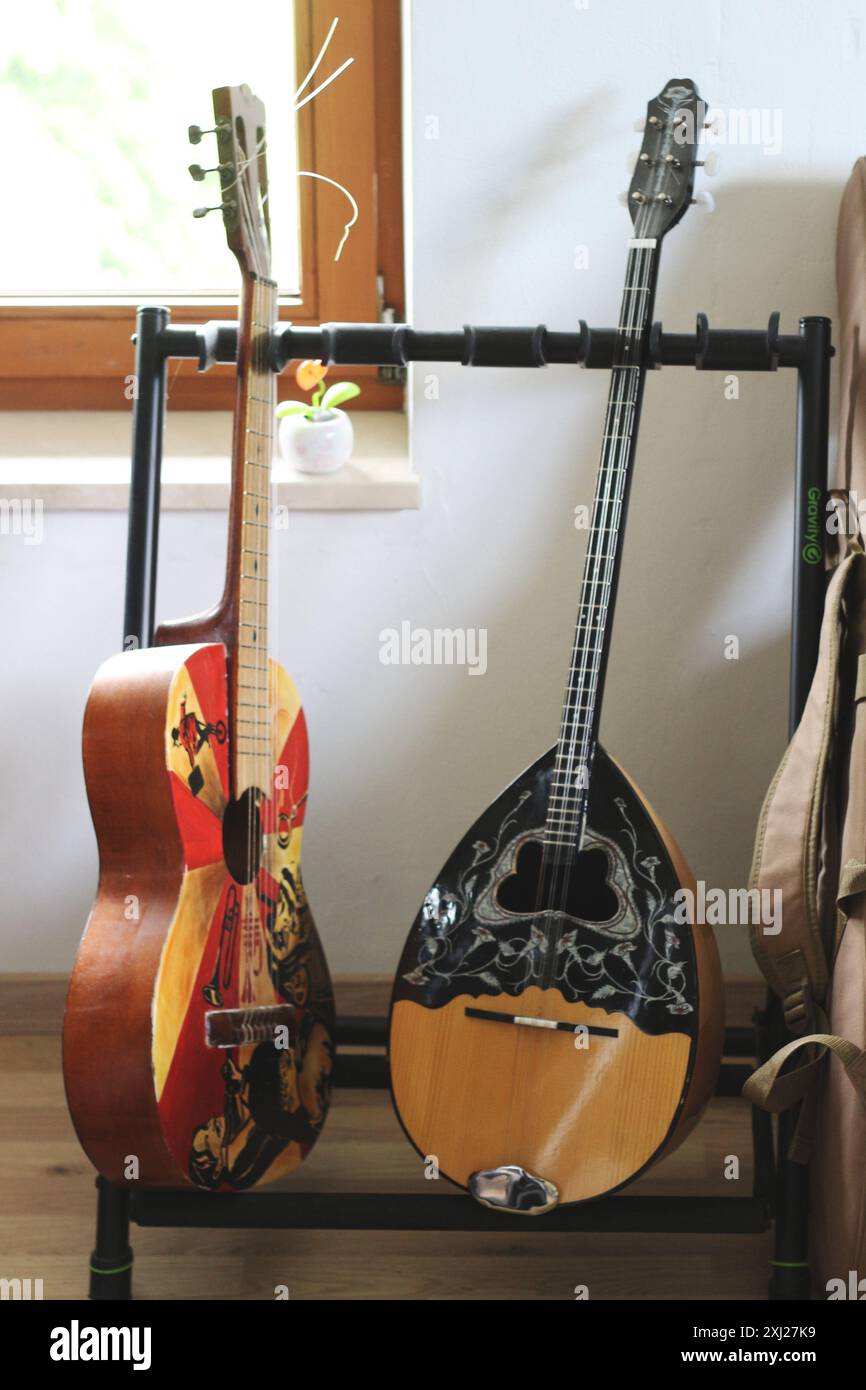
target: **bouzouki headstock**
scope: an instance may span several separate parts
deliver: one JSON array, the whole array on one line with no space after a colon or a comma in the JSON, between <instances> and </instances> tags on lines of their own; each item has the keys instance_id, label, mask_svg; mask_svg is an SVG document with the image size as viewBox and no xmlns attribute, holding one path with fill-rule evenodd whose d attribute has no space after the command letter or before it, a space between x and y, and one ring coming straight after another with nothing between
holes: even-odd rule
<instances>
[{"instance_id":1,"label":"bouzouki headstock","mask_svg":"<svg viewBox=\"0 0 866 1390\"><path fill-rule=\"evenodd\" d=\"M700 134L705 122L706 105L699 96L695 85L690 79L671 79L660 94L649 101L642 145L628 192L628 204L636 234L642 237L660 239L681 219L692 200Z\"/></svg>"},{"instance_id":2,"label":"bouzouki headstock","mask_svg":"<svg viewBox=\"0 0 866 1390\"><path fill-rule=\"evenodd\" d=\"M217 88L212 92L219 160L223 217L228 244L238 260L243 274L265 278L270 275L271 247L266 158L265 113L263 104L245 85Z\"/></svg>"}]
</instances>

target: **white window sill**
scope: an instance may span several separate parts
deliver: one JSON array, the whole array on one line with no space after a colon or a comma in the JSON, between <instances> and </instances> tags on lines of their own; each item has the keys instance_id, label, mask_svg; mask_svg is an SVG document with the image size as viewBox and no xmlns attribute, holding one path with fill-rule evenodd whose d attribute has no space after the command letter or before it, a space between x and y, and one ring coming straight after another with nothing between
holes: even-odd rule
<instances>
[{"instance_id":1,"label":"white window sill","mask_svg":"<svg viewBox=\"0 0 866 1390\"><path fill-rule=\"evenodd\" d=\"M126 511L129 487L130 417L123 412L5 412L0 418L0 498L41 499L47 511ZM351 461L335 474L319 477L297 473L277 459L274 466L278 502L296 510L380 510L417 509L420 505L420 480L410 466L406 415L396 412L354 412L355 449ZM162 510L225 510L228 504L231 416L226 412L168 412L162 474Z\"/></svg>"}]
</instances>

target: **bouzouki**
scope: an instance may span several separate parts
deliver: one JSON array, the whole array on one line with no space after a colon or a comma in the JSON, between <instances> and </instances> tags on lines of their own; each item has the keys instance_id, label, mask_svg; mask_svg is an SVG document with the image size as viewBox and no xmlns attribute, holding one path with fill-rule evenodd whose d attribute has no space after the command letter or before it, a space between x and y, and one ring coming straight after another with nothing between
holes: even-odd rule
<instances>
[{"instance_id":1,"label":"bouzouki","mask_svg":"<svg viewBox=\"0 0 866 1390\"><path fill-rule=\"evenodd\" d=\"M213 92L222 204L227 239L242 272L226 581L220 604L205 615L159 627L153 647L114 655L98 672L87 703L83 740L86 783L101 858L98 892L77 957L64 1022L64 1071L69 1107L82 1145L99 1171L114 1182L132 1178L144 1186L195 1186L212 1191L245 1189L295 1169L316 1141L328 1110L335 1016L330 977L301 880L300 859L308 789L308 745L304 716L294 683L267 651L274 575L269 559L271 467L275 394L269 342L277 313L277 286L271 277L263 107L244 86Z\"/></svg>"},{"instance_id":2,"label":"bouzouki","mask_svg":"<svg viewBox=\"0 0 866 1390\"><path fill-rule=\"evenodd\" d=\"M599 717L645 374L661 241L692 200L697 143L705 109L692 81L674 79L648 106L645 134L628 196L633 225L573 647L558 741L487 808L451 855L423 902L400 959L390 1012L391 1091L401 1123L419 1152L488 1207L531 1215L603 1195L623 1185L684 1139L710 1097L722 1048L721 970L711 929L689 923L683 889L695 889L691 874L667 831L626 774L598 744Z\"/></svg>"}]
</instances>

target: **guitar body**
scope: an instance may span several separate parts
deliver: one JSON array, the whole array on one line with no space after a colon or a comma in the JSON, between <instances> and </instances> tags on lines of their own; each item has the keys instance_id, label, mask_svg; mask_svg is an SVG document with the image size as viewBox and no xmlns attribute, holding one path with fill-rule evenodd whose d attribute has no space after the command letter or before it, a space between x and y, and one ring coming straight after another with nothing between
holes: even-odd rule
<instances>
[{"instance_id":1,"label":"guitar body","mask_svg":"<svg viewBox=\"0 0 866 1390\"><path fill-rule=\"evenodd\" d=\"M315 1141L327 1114L334 1033L333 996L328 971L301 881L300 862L308 777L308 746L304 716L295 687L281 666L269 661L272 780L258 804L257 832L264 846L244 862L250 825L230 810L229 773L232 743L226 649L220 642L155 647L116 655L103 665L91 690L84 722L84 771L100 856L100 886L71 978L64 1029L64 1065L68 1102L81 1143L98 1170L114 1182L133 1177L144 1186L198 1186L212 1190L238 1190L284 1175L300 1163ZM291 1020L282 1046L266 1039L219 1046L207 1041L206 1021L247 1011L250 1023L269 1018L265 1006L290 1006L272 1017Z\"/></svg>"},{"instance_id":2,"label":"guitar body","mask_svg":"<svg viewBox=\"0 0 866 1390\"><path fill-rule=\"evenodd\" d=\"M614 1191L683 1140L711 1096L722 1043L721 975L714 939L708 927L688 925L674 894L695 884L676 846L626 774L599 747L596 752L588 826L554 921L535 910L540 854L556 750L552 748L517 779L482 815L446 862L415 920L397 971L390 1021L392 1092L397 1112L411 1141L422 1155L435 1157L442 1175L467 1188L471 1174L514 1164L554 1184L561 1202L579 1202Z\"/></svg>"}]
</instances>

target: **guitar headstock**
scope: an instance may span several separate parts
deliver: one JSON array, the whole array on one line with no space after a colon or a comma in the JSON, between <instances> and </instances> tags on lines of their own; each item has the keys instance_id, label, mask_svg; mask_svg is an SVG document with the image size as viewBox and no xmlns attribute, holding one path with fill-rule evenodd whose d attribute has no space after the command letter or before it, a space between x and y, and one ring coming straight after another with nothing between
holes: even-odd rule
<instances>
[{"instance_id":1,"label":"guitar headstock","mask_svg":"<svg viewBox=\"0 0 866 1390\"><path fill-rule=\"evenodd\" d=\"M659 240L680 220L692 200L699 138L705 119L706 105L699 96L695 85L690 79L671 79L660 94L649 101L642 145L628 192L628 204L636 235Z\"/></svg>"},{"instance_id":2,"label":"guitar headstock","mask_svg":"<svg viewBox=\"0 0 866 1390\"><path fill-rule=\"evenodd\" d=\"M265 106L245 85L217 88L212 92L222 200L222 211L228 244L239 262L242 272L264 278L270 277L271 246L266 157Z\"/></svg>"}]
</instances>

